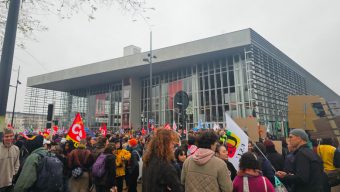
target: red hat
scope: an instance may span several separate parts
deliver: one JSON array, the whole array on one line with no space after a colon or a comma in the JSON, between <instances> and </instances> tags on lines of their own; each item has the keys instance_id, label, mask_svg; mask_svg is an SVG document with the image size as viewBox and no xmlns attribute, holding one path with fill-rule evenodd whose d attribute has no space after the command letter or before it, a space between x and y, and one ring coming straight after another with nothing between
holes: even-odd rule
<instances>
[{"instance_id":1,"label":"red hat","mask_svg":"<svg viewBox=\"0 0 340 192\"><path fill-rule=\"evenodd\" d=\"M135 138L131 138L128 142L131 147L135 147L138 143L138 142Z\"/></svg>"}]
</instances>

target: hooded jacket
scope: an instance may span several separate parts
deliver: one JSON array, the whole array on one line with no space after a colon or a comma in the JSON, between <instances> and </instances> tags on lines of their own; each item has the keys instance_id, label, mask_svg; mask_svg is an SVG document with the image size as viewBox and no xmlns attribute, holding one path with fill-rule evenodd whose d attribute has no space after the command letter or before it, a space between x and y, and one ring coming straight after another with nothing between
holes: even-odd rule
<instances>
[{"instance_id":1,"label":"hooded jacket","mask_svg":"<svg viewBox=\"0 0 340 192\"><path fill-rule=\"evenodd\" d=\"M232 182L230 178L229 171L225 162L217 157L214 156L215 152L209 149L199 148L195 153L195 154L188 158L184 163L181 176L181 181L184 186L185 184L185 191L196 192L232 192Z\"/></svg>"},{"instance_id":2,"label":"hooded jacket","mask_svg":"<svg viewBox=\"0 0 340 192\"><path fill-rule=\"evenodd\" d=\"M1 175L0 180L0 188L10 186L12 185L12 181L13 177L17 172L19 168L19 150L17 146L13 145L9 146L11 147L7 147L2 143L0 143L0 171Z\"/></svg>"},{"instance_id":3,"label":"hooded jacket","mask_svg":"<svg viewBox=\"0 0 340 192\"><path fill-rule=\"evenodd\" d=\"M37 170L40 159L41 159L39 155L40 154L46 155L47 154L47 150L42 147L39 148L34 150L27 158L24 165L21 173L15 186L14 191L17 192L23 192L30 191L37 179Z\"/></svg>"}]
</instances>

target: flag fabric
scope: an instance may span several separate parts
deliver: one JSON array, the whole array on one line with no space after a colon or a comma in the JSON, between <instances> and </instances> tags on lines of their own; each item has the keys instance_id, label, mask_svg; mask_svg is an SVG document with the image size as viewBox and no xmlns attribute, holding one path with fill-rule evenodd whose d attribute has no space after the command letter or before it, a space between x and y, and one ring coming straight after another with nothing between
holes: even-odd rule
<instances>
[{"instance_id":1,"label":"flag fabric","mask_svg":"<svg viewBox=\"0 0 340 192\"><path fill-rule=\"evenodd\" d=\"M220 127L218 123L214 123L213 130L216 131L220 129Z\"/></svg>"},{"instance_id":2,"label":"flag fabric","mask_svg":"<svg viewBox=\"0 0 340 192\"><path fill-rule=\"evenodd\" d=\"M249 139L247 135L244 132L234 121L226 112L225 114L226 118L227 132L227 143L228 157L228 161L232 163L237 170L239 169L239 161L242 154L248 151L248 143Z\"/></svg>"},{"instance_id":3,"label":"flag fabric","mask_svg":"<svg viewBox=\"0 0 340 192\"><path fill-rule=\"evenodd\" d=\"M57 134L57 133L59 129L60 128L56 125L54 125L53 128L53 135Z\"/></svg>"},{"instance_id":4,"label":"flag fabric","mask_svg":"<svg viewBox=\"0 0 340 192\"><path fill-rule=\"evenodd\" d=\"M82 119L80 115L80 113L77 113L75 118L70 128L66 137L67 140L71 140L76 143L79 143L81 139L85 139L86 137L86 133L84 127L84 125Z\"/></svg>"},{"instance_id":5,"label":"flag fabric","mask_svg":"<svg viewBox=\"0 0 340 192\"><path fill-rule=\"evenodd\" d=\"M99 129L103 137L104 136L105 137L107 133L107 127L105 123L102 123L102 125Z\"/></svg>"},{"instance_id":6,"label":"flag fabric","mask_svg":"<svg viewBox=\"0 0 340 192\"><path fill-rule=\"evenodd\" d=\"M197 129L202 129L203 128L203 124L201 118L198 123Z\"/></svg>"},{"instance_id":7,"label":"flag fabric","mask_svg":"<svg viewBox=\"0 0 340 192\"><path fill-rule=\"evenodd\" d=\"M142 136L146 135L146 129L145 131L144 126L141 130L141 135L144 135Z\"/></svg>"},{"instance_id":8,"label":"flag fabric","mask_svg":"<svg viewBox=\"0 0 340 192\"><path fill-rule=\"evenodd\" d=\"M205 129L210 129L209 123L207 122L205 122Z\"/></svg>"},{"instance_id":9,"label":"flag fabric","mask_svg":"<svg viewBox=\"0 0 340 192\"><path fill-rule=\"evenodd\" d=\"M175 132L177 131L177 126L175 121L173 121L173 127L172 127Z\"/></svg>"},{"instance_id":10,"label":"flag fabric","mask_svg":"<svg viewBox=\"0 0 340 192\"><path fill-rule=\"evenodd\" d=\"M171 130L170 124L168 123L167 122L164 126L165 129L167 129Z\"/></svg>"}]
</instances>

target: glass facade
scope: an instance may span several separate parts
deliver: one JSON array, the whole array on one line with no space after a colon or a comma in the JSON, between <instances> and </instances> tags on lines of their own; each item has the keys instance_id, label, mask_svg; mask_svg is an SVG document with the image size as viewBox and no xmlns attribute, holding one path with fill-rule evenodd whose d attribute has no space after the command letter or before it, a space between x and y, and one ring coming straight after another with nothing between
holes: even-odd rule
<instances>
[{"instance_id":1,"label":"glass facade","mask_svg":"<svg viewBox=\"0 0 340 192\"><path fill-rule=\"evenodd\" d=\"M132 127L132 122L134 122L133 128L147 127L150 116L150 111L155 126L161 126L167 123L171 124L175 121L178 126L180 119L179 110L174 107L174 96L179 91L185 91L189 97L189 104L186 110L188 128L196 127L200 121L204 122L206 127L211 127L216 123L224 127L224 115L227 111L232 118L254 116L259 123L266 126L268 131L279 135L277 127L287 121L288 106L287 95L307 95L307 79L279 56L262 47L256 42L246 46L230 49L226 52L217 56L207 56L195 63L183 63L182 67L178 67L171 70L154 73L151 87L152 95L152 110L150 110L150 76L138 77L134 84L129 76L115 83L104 84L100 86L78 89L67 92L61 92L28 87L26 93L25 112L33 114L47 114L47 107L49 103L54 103L54 119L58 120L60 126L69 127L76 113L81 112L86 127L96 129L100 127L102 123L106 123L108 128L116 130L121 127L125 128ZM29 122L27 126L35 126L34 119Z\"/></svg>"}]
</instances>

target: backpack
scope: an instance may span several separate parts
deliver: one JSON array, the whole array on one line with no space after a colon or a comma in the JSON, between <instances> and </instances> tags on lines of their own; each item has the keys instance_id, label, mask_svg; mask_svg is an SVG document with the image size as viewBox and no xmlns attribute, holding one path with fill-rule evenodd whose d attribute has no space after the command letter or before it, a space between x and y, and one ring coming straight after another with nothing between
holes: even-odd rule
<instances>
[{"instance_id":1,"label":"backpack","mask_svg":"<svg viewBox=\"0 0 340 192\"><path fill-rule=\"evenodd\" d=\"M106 157L108 155L104 155L102 152L102 155L101 153L95 162L92 167L92 175L95 177L99 178L103 177L106 171L105 163Z\"/></svg>"},{"instance_id":2,"label":"backpack","mask_svg":"<svg viewBox=\"0 0 340 192\"><path fill-rule=\"evenodd\" d=\"M37 180L34 187L34 191L45 192L61 192L63 189L63 163L53 154L49 152L45 155L38 153L37 153L41 158L38 165L37 176Z\"/></svg>"},{"instance_id":3,"label":"backpack","mask_svg":"<svg viewBox=\"0 0 340 192\"><path fill-rule=\"evenodd\" d=\"M334 157L333 162L334 167L339 168L340 168L340 152L337 148L334 153Z\"/></svg>"}]
</instances>

